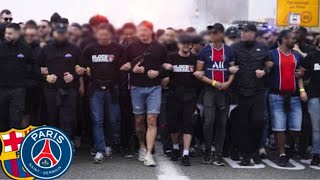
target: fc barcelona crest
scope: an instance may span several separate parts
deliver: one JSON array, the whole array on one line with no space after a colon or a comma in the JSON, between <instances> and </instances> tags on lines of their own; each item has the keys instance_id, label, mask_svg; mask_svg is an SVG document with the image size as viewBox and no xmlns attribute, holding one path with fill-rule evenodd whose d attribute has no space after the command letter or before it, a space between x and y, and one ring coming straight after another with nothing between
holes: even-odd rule
<instances>
[{"instance_id":1,"label":"fc barcelona crest","mask_svg":"<svg viewBox=\"0 0 320 180\"><path fill-rule=\"evenodd\" d=\"M2 168L6 175L11 178L13 179L26 180L30 180L35 178L27 172L24 168L19 154L20 148L20 147L25 136L30 132L37 127L30 126L26 128L21 130L14 129L8 130L10 131L0 133L0 137L2 145L2 149L0 157L1 163Z\"/></svg>"}]
</instances>

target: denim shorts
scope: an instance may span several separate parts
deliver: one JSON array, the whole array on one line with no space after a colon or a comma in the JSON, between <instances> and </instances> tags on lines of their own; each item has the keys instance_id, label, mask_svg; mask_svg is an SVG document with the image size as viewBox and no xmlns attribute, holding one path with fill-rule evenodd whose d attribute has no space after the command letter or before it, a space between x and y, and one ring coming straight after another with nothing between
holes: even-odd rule
<instances>
[{"instance_id":1,"label":"denim shorts","mask_svg":"<svg viewBox=\"0 0 320 180\"><path fill-rule=\"evenodd\" d=\"M162 90L161 86L145 87L132 86L131 89L131 97L132 101L133 113L138 115L147 113L148 114L160 114Z\"/></svg>"},{"instance_id":2,"label":"denim shorts","mask_svg":"<svg viewBox=\"0 0 320 180\"><path fill-rule=\"evenodd\" d=\"M285 112L284 103L285 105L285 100L282 96L274 94L269 94L269 99L270 115L272 126L272 130L278 132L286 131L288 129L287 128L292 131L301 131L302 117L302 110L300 98L299 96L292 96L291 98L290 105L290 109L289 113Z\"/></svg>"}]
</instances>

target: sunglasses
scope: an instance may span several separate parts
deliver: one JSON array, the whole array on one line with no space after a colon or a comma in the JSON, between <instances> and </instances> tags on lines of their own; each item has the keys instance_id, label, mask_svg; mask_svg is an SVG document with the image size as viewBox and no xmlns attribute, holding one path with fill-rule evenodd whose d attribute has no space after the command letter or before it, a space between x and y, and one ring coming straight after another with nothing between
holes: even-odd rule
<instances>
[{"instance_id":1,"label":"sunglasses","mask_svg":"<svg viewBox=\"0 0 320 180\"><path fill-rule=\"evenodd\" d=\"M7 22L12 22L13 18L2 18Z\"/></svg>"}]
</instances>

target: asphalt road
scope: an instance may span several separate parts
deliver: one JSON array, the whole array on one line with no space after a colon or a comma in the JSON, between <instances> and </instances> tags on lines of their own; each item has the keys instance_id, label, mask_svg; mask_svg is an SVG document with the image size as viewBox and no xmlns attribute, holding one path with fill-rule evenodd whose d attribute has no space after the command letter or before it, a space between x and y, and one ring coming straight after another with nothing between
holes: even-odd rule
<instances>
[{"instance_id":1,"label":"asphalt road","mask_svg":"<svg viewBox=\"0 0 320 180\"><path fill-rule=\"evenodd\" d=\"M168 180L172 179L176 180L199 179L320 179L320 167L316 167L310 168L309 165L302 163L299 159L294 159L293 164L289 169L280 169L271 166L269 161L263 163L263 165L259 166L250 167L250 169L244 168L240 166L235 162L226 163L226 166L222 167L218 167L214 165L205 165L201 164L201 157L197 157L191 158L192 167L184 167L179 164L179 162L171 162L168 157L164 157L158 144L156 156L157 167L145 167L142 162L139 162L136 157L134 158L125 158L115 154L112 159L108 159L102 164L92 164L92 156L90 156L87 149L83 149L77 152L70 170L61 178L68 179L155 179ZM0 179L7 179L6 175L0 170Z\"/></svg>"}]
</instances>

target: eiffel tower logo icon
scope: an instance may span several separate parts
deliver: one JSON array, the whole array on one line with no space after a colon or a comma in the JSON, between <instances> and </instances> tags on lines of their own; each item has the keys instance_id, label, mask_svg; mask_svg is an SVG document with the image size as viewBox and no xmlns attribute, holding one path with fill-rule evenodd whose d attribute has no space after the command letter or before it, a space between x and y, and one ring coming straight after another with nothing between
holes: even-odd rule
<instances>
[{"instance_id":1,"label":"eiffel tower logo icon","mask_svg":"<svg viewBox=\"0 0 320 180\"><path fill-rule=\"evenodd\" d=\"M58 162L58 161L53 154L51 150L50 144L50 140L48 139L46 139L43 147L39 154L33 158L33 161L38 165L41 167L43 167L43 165L46 167L50 164L51 164L50 168L51 167L55 166ZM42 158L43 159L46 159L43 161L41 162ZM50 163L47 161L48 159L50 162ZM42 163L42 165L41 166L40 162Z\"/></svg>"}]
</instances>

